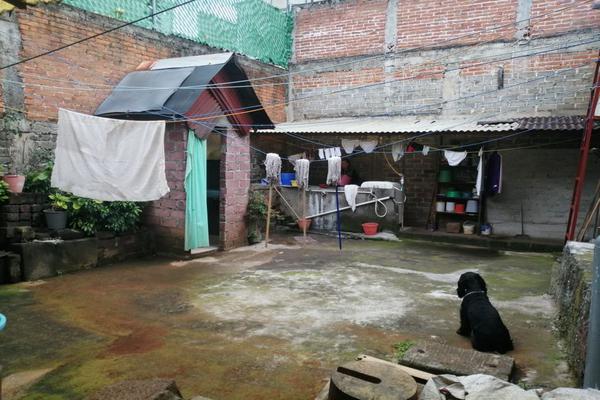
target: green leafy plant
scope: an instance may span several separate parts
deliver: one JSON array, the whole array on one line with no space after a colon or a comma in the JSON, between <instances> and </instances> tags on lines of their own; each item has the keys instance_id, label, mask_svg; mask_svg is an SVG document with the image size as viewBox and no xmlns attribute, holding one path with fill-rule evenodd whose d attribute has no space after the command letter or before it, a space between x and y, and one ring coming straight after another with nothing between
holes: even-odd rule
<instances>
[{"instance_id":1,"label":"green leafy plant","mask_svg":"<svg viewBox=\"0 0 600 400\"><path fill-rule=\"evenodd\" d=\"M414 342L410 340L404 340L404 341L394 344L395 354L396 358L399 360L403 358L403 357L406 353L414 344Z\"/></svg>"},{"instance_id":2,"label":"green leafy plant","mask_svg":"<svg viewBox=\"0 0 600 400\"><path fill-rule=\"evenodd\" d=\"M24 192L32 193L36 193L47 194L51 192L51 179L53 164L48 163L44 168L32 171L27 174L25 183Z\"/></svg>"},{"instance_id":3,"label":"green leafy plant","mask_svg":"<svg viewBox=\"0 0 600 400\"><path fill-rule=\"evenodd\" d=\"M74 207L78 207L78 205L74 204L73 200L73 196L67 193L57 192L49 195L49 198L51 202L52 209L56 211L62 210L64 211L68 211Z\"/></svg>"},{"instance_id":4,"label":"green leafy plant","mask_svg":"<svg viewBox=\"0 0 600 400\"><path fill-rule=\"evenodd\" d=\"M9 186L5 181L0 179L0 204L3 204L7 202L10 197Z\"/></svg>"},{"instance_id":5,"label":"green leafy plant","mask_svg":"<svg viewBox=\"0 0 600 400\"><path fill-rule=\"evenodd\" d=\"M134 230L137 226L141 216L142 210L141 206L136 203L130 202L106 202L78 197L73 200L73 205L70 210L69 218L71 227L81 231L88 235L93 235L99 231L108 231L116 233L123 233Z\"/></svg>"}]
</instances>

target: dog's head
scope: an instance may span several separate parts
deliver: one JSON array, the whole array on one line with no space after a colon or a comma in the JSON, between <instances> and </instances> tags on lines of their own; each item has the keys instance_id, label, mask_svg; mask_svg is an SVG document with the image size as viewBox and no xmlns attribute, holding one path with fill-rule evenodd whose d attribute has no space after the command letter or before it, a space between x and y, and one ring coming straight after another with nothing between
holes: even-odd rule
<instances>
[{"instance_id":1,"label":"dog's head","mask_svg":"<svg viewBox=\"0 0 600 400\"><path fill-rule=\"evenodd\" d=\"M478 291L484 291L487 295L487 287L485 282L481 276L477 273L471 272L466 272L461 275L458 282L457 292L458 298L463 298L467 294L471 292Z\"/></svg>"}]
</instances>

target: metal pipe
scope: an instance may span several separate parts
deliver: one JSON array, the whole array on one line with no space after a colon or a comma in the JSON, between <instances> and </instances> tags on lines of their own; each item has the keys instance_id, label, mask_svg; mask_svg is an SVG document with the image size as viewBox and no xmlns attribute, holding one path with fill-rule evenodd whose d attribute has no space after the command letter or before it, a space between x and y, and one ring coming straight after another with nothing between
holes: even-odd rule
<instances>
[{"instance_id":1,"label":"metal pipe","mask_svg":"<svg viewBox=\"0 0 600 400\"><path fill-rule=\"evenodd\" d=\"M379 201L385 201L391 199L391 198L392 197L388 196L382 198L371 200L361 203L356 204L356 207L364 206L365 205L372 204ZM322 216L334 213L338 212L337 211L337 209L333 209L335 210L331 210L323 212L310 216L306 217L307 219L311 219ZM351 209L351 206L347 206L339 208L339 211L343 211L349 209Z\"/></svg>"},{"instance_id":2,"label":"metal pipe","mask_svg":"<svg viewBox=\"0 0 600 400\"><path fill-rule=\"evenodd\" d=\"M595 241L595 247L592 267L593 269L593 278L591 288L591 301L587 339L587 351L585 363L584 382L583 387L596 389L600 388L600 236Z\"/></svg>"}]
</instances>

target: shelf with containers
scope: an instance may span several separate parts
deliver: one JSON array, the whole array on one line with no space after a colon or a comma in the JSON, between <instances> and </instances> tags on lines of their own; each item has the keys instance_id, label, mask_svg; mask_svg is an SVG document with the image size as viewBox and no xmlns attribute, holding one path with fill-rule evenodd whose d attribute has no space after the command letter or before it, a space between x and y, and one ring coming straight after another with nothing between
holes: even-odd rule
<instances>
[{"instance_id":1,"label":"shelf with containers","mask_svg":"<svg viewBox=\"0 0 600 400\"><path fill-rule=\"evenodd\" d=\"M477 175L477 169L479 162L479 156L475 153L469 153L463 162L457 166L453 167L443 163L440 167L437 184L437 193L434 200L435 218L435 225L436 229L445 230L449 232L458 233L464 230L463 223L469 221L476 225L469 224L474 233L479 233L479 229L484 222L484 206L485 204L483 194L478 196L475 191ZM457 221L461 225L457 232L456 225ZM453 226L448 226L449 221L455 223Z\"/></svg>"}]
</instances>

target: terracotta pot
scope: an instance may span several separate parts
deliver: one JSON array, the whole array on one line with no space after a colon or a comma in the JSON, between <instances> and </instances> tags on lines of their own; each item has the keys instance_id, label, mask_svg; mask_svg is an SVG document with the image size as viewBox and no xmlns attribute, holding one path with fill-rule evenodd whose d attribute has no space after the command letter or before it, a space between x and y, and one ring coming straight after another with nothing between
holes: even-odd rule
<instances>
[{"instance_id":1,"label":"terracotta pot","mask_svg":"<svg viewBox=\"0 0 600 400\"><path fill-rule=\"evenodd\" d=\"M365 235L376 235L378 230L378 223L363 223L362 226L363 230Z\"/></svg>"},{"instance_id":2,"label":"terracotta pot","mask_svg":"<svg viewBox=\"0 0 600 400\"><path fill-rule=\"evenodd\" d=\"M9 185L9 191L15 193L21 193L23 190L24 185L26 177L23 175L5 175L3 178L5 182Z\"/></svg>"},{"instance_id":3,"label":"terracotta pot","mask_svg":"<svg viewBox=\"0 0 600 400\"><path fill-rule=\"evenodd\" d=\"M298 219L297 221L298 227L299 225L300 230L304 231L304 227L306 226L306 230L309 230L312 220L310 219Z\"/></svg>"}]
</instances>

